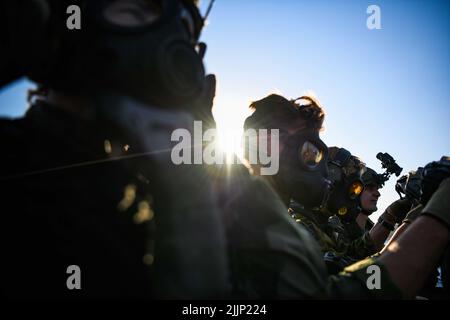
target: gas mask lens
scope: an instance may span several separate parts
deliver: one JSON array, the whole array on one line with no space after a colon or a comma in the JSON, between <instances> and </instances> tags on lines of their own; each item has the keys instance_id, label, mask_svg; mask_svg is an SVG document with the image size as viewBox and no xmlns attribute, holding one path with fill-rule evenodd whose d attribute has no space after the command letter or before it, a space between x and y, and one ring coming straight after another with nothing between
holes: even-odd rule
<instances>
[{"instance_id":1,"label":"gas mask lens","mask_svg":"<svg viewBox=\"0 0 450 320\"><path fill-rule=\"evenodd\" d=\"M355 199L362 193L363 189L363 185L360 181L356 181L352 183L349 189L349 196L352 200Z\"/></svg>"},{"instance_id":2,"label":"gas mask lens","mask_svg":"<svg viewBox=\"0 0 450 320\"><path fill-rule=\"evenodd\" d=\"M316 145L309 141L306 141L302 146L299 153L300 153L299 156L304 165L306 165L308 168L313 169L317 167L317 166L323 158L323 153Z\"/></svg>"},{"instance_id":3,"label":"gas mask lens","mask_svg":"<svg viewBox=\"0 0 450 320\"><path fill-rule=\"evenodd\" d=\"M162 14L162 0L108 0L110 1L105 1L103 15L108 22L115 25L123 27L138 27L151 24L158 20Z\"/></svg>"}]
</instances>

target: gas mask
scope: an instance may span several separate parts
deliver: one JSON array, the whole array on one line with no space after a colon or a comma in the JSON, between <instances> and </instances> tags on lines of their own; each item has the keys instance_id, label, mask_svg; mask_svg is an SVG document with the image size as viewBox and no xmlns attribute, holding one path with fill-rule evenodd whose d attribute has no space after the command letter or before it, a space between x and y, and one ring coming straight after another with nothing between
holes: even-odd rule
<instances>
[{"instance_id":1,"label":"gas mask","mask_svg":"<svg viewBox=\"0 0 450 320\"><path fill-rule=\"evenodd\" d=\"M317 130L305 130L283 139L284 147L280 157L280 169L278 174L275 178L278 184L283 187L285 191L289 193L290 197L297 201L307 208L312 209L323 205L327 196L330 184L327 178L328 173L326 164L328 153L328 148L320 138Z\"/></svg>"},{"instance_id":2,"label":"gas mask","mask_svg":"<svg viewBox=\"0 0 450 320\"><path fill-rule=\"evenodd\" d=\"M343 148L341 148L336 154L333 159L329 159L328 164L329 176L332 183L332 188L326 207L329 212L336 215L344 221L349 222L355 219L361 211L360 196L364 188L361 178L362 173L362 169L348 166L351 156L350 152Z\"/></svg>"},{"instance_id":3,"label":"gas mask","mask_svg":"<svg viewBox=\"0 0 450 320\"><path fill-rule=\"evenodd\" d=\"M33 49L41 52L39 59L26 73L29 77L37 82L65 92L76 92L80 91L89 95L105 91L131 96L146 103L161 106L180 106L194 100L202 91L205 78L205 73L202 58L205 46L199 46L198 40L204 21L192 0L80 0L76 1L48 0L50 10L46 38L42 39L40 48ZM66 11L69 6L74 4L80 6L81 20L81 29L68 30L67 21L70 15Z\"/></svg>"}]
</instances>

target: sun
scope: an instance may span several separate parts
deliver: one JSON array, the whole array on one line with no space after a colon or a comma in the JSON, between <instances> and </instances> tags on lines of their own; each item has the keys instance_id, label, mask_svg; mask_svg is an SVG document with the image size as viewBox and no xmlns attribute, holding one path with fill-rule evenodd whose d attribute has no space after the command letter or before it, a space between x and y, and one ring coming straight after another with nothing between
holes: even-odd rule
<instances>
[{"instance_id":1,"label":"sun","mask_svg":"<svg viewBox=\"0 0 450 320\"><path fill-rule=\"evenodd\" d=\"M242 144L243 128L243 124L245 119L247 115L242 111L243 107L238 111L234 112L234 110L223 108L219 106L214 108L214 112L213 112L216 123L217 132L218 138L218 145L221 150L227 155L227 159L235 155L242 160L243 150Z\"/></svg>"},{"instance_id":2,"label":"sun","mask_svg":"<svg viewBox=\"0 0 450 320\"><path fill-rule=\"evenodd\" d=\"M217 127L218 139L217 143L220 150L226 154L227 161L235 155L239 158L242 158L242 140L243 128L229 125L227 126L223 124L218 124Z\"/></svg>"}]
</instances>

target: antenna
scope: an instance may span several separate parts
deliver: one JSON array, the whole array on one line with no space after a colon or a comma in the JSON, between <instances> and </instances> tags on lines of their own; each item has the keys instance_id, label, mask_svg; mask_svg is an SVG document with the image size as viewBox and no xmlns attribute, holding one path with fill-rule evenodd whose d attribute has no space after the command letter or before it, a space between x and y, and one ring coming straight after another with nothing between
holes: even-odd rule
<instances>
[{"instance_id":1,"label":"antenna","mask_svg":"<svg viewBox=\"0 0 450 320\"><path fill-rule=\"evenodd\" d=\"M204 17L203 16L203 21L207 21L206 20L209 15L213 5L215 1L216 0L210 0L207 10Z\"/></svg>"}]
</instances>

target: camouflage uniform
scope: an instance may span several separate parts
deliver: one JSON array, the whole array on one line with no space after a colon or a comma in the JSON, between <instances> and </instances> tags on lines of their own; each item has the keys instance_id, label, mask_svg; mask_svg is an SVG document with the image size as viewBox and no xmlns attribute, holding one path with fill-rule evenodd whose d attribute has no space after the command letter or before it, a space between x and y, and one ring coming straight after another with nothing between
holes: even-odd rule
<instances>
[{"instance_id":1,"label":"camouflage uniform","mask_svg":"<svg viewBox=\"0 0 450 320\"><path fill-rule=\"evenodd\" d=\"M363 232L355 221L347 223L341 221L336 215L330 216L320 212L312 212L307 210L300 205L292 201L289 210L290 215L300 224L304 226L311 233L318 243L322 252L330 274L336 274L348 266L375 253L375 247L368 232Z\"/></svg>"},{"instance_id":2,"label":"camouflage uniform","mask_svg":"<svg viewBox=\"0 0 450 320\"><path fill-rule=\"evenodd\" d=\"M177 194L177 199L164 193L165 187L152 171L151 158L138 156L137 145L99 118L80 119L61 109L46 103L39 102L31 106L23 118L12 120L0 119L0 146L4 151L0 173L1 210L3 217L0 247L4 257L0 270L6 277L1 290L10 297L69 298L162 298L220 298L225 292L225 285L216 283L226 280L224 247L213 246L208 252L209 260L197 259L206 239L213 244L214 233L223 236L219 230L209 224L206 214L211 216L212 211L203 210L198 212L180 207L179 203L192 204L194 193L202 192L203 186ZM66 271L71 264L81 268L81 290L69 290L65 284L69 276ZM194 183L174 174L177 186ZM222 264L221 271L215 268L216 263ZM210 286L209 294L202 290ZM189 252L187 246L197 248ZM202 240L192 235L201 234ZM199 268L198 263L204 264L204 268Z\"/></svg>"},{"instance_id":3,"label":"camouflage uniform","mask_svg":"<svg viewBox=\"0 0 450 320\"><path fill-rule=\"evenodd\" d=\"M402 294L390 279L389 273L382 264L376 261L376 257L369 258L350 266L337 275L329 276L320 248L306 228L285 214L285 206L265 181L258 177L249 177L248 172L241 168L228 177L222 177L221 190L220 195L222 212L227 230L227 236L233 292L232 298L275 299L359 299L389 298L400 299ZM366 271L366 267L371 264L377 264L381 269L381 290L368 290L366 282L369 275Z\"/></svg>"},{"instance_id":4,"label":"camouflage uniform","mask_svg":"<svg viewBox=\"0 0 450 320\"><path fill-rule=\"evenodd\" d=\"M0 121L0 146L5 152L2 158L0 189L3 218L0 244L3 257L0 271L5 275L1 285L2 293L10 297L58 298L153 297L160 276L171 278L178 270L178 263L195 264L199 261L210 266L218 258L213 251L208 256L196 255L197 247L193 246L178 260L159 265L165 255L160 242L174 240L165 236L169 229L158 229L164 210L164 205L192 195L193 189L189 187L177 198L157 198L158 185L141 173L141 163L136 157L120 161L104 161L127 152L126 141L107 134L98 122L90 123L75 119L65 112L45 104L38 104L31 107L23 119ZM318 299L337 298L367 299L372 298L400 298L400 294L382 265L370 259L338 276L329 277L317 244L305 229L285 214L286 208L269 186L259 179L250 177L247 171L241 168L231 175L218 174L215 179L217 199L226 233L229 277L229 287L216 288L217 296L225 291L227 297L246 298L314 298ZM195 294L187 298L196 298L195 293L205 281L216 277L216 269L201 275L191 268L185 268L183 284ZM368 290L366 286L367 273L365 267L374 262L382 269L382 290ZM74 264L81 267L81 290L67 290L67 267ZM202 241L220 230L211 229L199 218L196 228L188 230L189 237ZM188 227L195 217L187 216L181 210L177 219ZM111 146L104 141L110 137ZM84 163L78 167L72 163ZM34 173L25 176L24 171Z\"/></svg>"}]
</instances>

